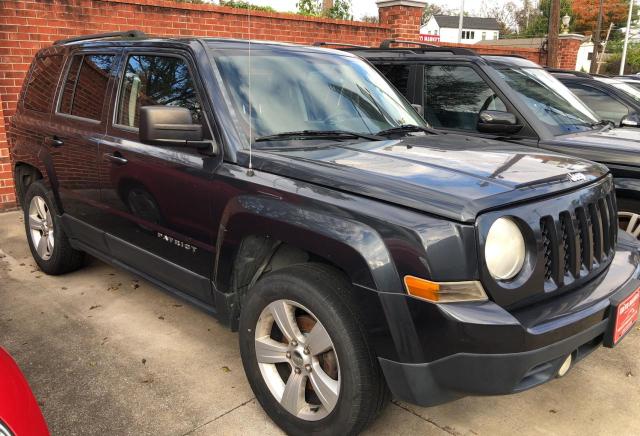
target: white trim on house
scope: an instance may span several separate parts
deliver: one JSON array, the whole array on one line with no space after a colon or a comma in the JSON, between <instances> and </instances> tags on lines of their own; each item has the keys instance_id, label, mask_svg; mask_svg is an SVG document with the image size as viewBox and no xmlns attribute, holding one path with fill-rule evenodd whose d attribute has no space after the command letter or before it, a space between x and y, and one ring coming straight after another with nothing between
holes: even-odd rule
<instances>
[{"instance_id":1,"label":"white trim on house","mask_svg":"<svg viewBox=\"0 0 640 436\"><path fill-rule=\"evenodd\" d=\"M421 39L428 41L434 41L456 43L458 42L458 27L445 27L440 25L433 15L420 29ZM461 42L469 44L481 43L483 41L490 41L499 39L499 30L478 27L476 28L463 26L462 37ZM467 18L475 18L473 17L464 17Z\"/></svg>"}]
</instances>

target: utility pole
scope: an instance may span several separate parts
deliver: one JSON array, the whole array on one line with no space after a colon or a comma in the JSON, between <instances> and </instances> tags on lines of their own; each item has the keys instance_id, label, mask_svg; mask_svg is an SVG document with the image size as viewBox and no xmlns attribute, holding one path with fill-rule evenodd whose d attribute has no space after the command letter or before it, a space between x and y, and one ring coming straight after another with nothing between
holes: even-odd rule
<instances>
[{"instance_id":1,"label":"utility pole","mask_svg":"<svg viewBox=\"0 0 640 436\"><path fill-rule=\"evenodd\" d=\"M560 15L560 0L552 0L551 5L548 30L547 47L547 66L552 67L557 67L558 63L558 47L559 39L558 35L559 31Z\"/></svg>"},{"instance_id":2,"label":"utility pole","mask_svg":"<svg viewBox=\"0 0 640 436\"><path fill-rule=\"evenodd\" d=\"M463 18L464 16L464 0L461 0L461 3L459 15L458 38L458 43L461 43L462 41Z\"/></svg>"},{"instance_id":3,"label":"utility pole","mask_svg":"<svg viewBox=\"0 0 640 436\"><path fill-rule=\"evenodd\" d=\"M631 23L633 8L635 2L634 0L630 0L629 11L626 29L621 59L619 75L624 75L624 68L626 61L626 57L627 53L628 43L630 32Z\"/></svg>"},{"instance_id":4,"label":"utility pole","mask_svg":"<svg viewBox=\"0 0 640 436\"><path fill-rule=\"evenodd\" d=\"M597 65L599 57L600 45L600 36L602 24L603 12L603 0L599 0L599 7L596 28L596 30L593 36L594 50L592 57L592 61L590 67L590 73L595 73L597 69Z\"/></svg>"}]
</instances>

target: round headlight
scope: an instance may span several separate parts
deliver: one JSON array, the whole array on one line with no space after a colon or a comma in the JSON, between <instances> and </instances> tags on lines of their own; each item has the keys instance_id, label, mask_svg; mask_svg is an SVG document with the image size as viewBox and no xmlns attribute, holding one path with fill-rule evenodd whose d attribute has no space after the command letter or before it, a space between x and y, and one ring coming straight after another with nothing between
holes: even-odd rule
<instances>
[{"instance_id":1,"label":"round headlight","mask_svg":"<svg viewBox=\"0 0 640 436\"><path fill-rule=\"evenodd\" d=\"M488 270L492 277L499 280L507 280L512 278L519 273L523 266L525 258L525 245L524 238L520 230L513 220L503 217L495 221L492 225L488 233L485 243L485 259Z\"/></svg>"}]
</instances>

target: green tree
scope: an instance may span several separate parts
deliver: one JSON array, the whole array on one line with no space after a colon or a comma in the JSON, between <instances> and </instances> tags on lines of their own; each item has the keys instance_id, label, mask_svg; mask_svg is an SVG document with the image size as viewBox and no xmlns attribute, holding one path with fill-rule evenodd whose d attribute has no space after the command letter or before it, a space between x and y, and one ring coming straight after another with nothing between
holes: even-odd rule
<instances>
[{"instance_id":1,"label":"green tree","mask_svg":"<svg viewBox=\"0 0 640 436\"><path fill-rule=\"evenodd\" d=\"M422 24L426 24L430 18L434 15L452 15L453 11L449 8L438 5L437 4L427 3L424 8L421 21L422 21Z\"/></svg>"},{"instance_id":2,"label":"green tree","mask_svg":"<svg viewBox=\"0 0 640 436\"><path fill-rule=\"evenodd\" d=\"M334 0L332 7L325 11L322 9L322 0L299 0L296 5L299 14L310 16L322 16L335 19L352 20L353 18L351 12L351 0Z\"/></svg>"},{"instance_id":3,"label":"green tree","mask_svg":"<svg viewBox=\"0 0 640 436\"><path fill-rule=\"evenodd\" d=\"M604 74L619 74L620 65L624 41L622 40L609 41L607 45L606 51L609 55L605 58L607 62L604 66ZM625 66L625 74L634 74L640 71L640 43L630 43L628 45Z\"/></svg>"},{"instance_id":4,"label":"green tree","mask_svg":"<svg viewBox=\"0 0 640 436\"><path fill-rule=\"evenodd\" d=\"M220 0L220 5L223 6L235 8L255 10L259 11L272 12L276 12L275 9L269 6L258 6L250 3L246 1L236 0L230 0L226 1L224 0ZM194 0L200 2L203 0Z\"/></svg>"},{"instance_id":5,"label":"green tree","mask_svg":"<svg viewBox=\"0 0 640 436\"><path fill-rule=\"evenodd\" d=\"M370 23L379 23L379 16L375 15L365 15L360 18L359 21Z\"/></svg>"},{"instance_id":6,"label":"green tree","mask_svg":"<svg viewBox=\"0 0 640 436\"><path fill-rule=\"evenodd\" d=\"M528 24L522 33L523 36L530 37L536 37L545 36L548 32L550 10L551 0L539 0L538 9L533 11L528 20ZM560 0L560 16L568 15L572 16L572 4L571 0ZM558 22L558 27L561 25Z\"/></svg>"},{"instance_id":7,"label":"green tree","mask_svg":"<svg viewBox=\"0 0 640 436\"><path fill-rule=\"evenodd\" d=\"M317 0L300 0L295 4L298 9L298 14L310 16L319 16L321 11L321 3Z\"/></svg>"}]
</instances>

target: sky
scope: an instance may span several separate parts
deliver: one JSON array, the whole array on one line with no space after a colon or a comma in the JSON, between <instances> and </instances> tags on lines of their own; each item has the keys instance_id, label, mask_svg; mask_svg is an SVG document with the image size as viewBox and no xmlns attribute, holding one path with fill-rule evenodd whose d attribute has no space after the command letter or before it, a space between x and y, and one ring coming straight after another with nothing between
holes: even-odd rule
<instances>
[{"instance_id":1,"label":"sky","mask_svg":"<svg viewBox=\"0 0 640 436\"><path fill-rule=\"evenodd\" d=\"M356 20L364 16L378 16L378 11L375 0L352 0L352 12ZM250 0L251 3L258 5L265 5L270 6L279 11L289 11L293 12L297 10L296 6L297 0ZM521 4L521 0L464 0L465 6L465 10L471 14L475 13L479 13L484 3L490 6L506 3L508 1L513 1L517 4ZM460 0L430 0L429 3L445 6L449 8L459 8Z\"/></svg>"}]
</instances>

